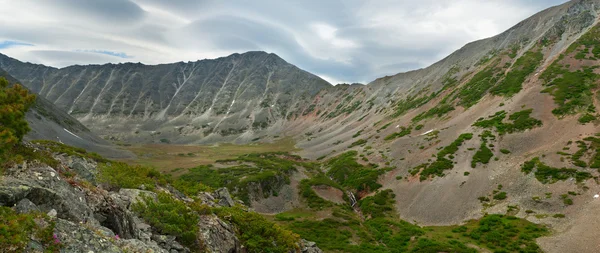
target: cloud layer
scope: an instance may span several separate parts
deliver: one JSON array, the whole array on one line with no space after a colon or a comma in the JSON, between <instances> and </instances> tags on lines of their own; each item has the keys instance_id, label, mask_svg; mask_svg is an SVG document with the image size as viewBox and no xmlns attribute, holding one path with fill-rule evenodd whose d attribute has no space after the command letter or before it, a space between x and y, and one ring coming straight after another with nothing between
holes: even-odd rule
<instances>
[{"instance_id":1,"label":"cloud layer","mask_svg":"<svg viewBox=\"0 0 600 253\"><path fill-rule=\"evenodd\" d=\"M378 77L428 66L469 42L495 35L542 9L565 2L565 0L491 0L487 1L473 0L382 0L374 1L352 0L306 0L290 1L268 0L253 1L185 0L98 0L82 1L76 0L20 1L0 0L0 23L4 24L0 32L0 52L20 60L60 67L76 64L98 64L110 62L138 62L153 64L221 57L232 53L259 50L276 53L289 62L318 75L333 83L344 82L368 82Z\"/></svg>"}]
</instances>

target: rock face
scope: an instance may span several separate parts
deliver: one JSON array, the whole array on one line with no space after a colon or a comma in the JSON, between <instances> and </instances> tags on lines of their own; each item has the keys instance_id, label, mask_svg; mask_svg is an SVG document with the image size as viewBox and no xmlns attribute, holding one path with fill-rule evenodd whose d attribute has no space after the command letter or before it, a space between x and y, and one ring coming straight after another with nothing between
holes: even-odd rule
<instances>
[{"instance_id":1,"label":"rock face","mask_svg":"<svg viewBox=\"0 0 600 253\"><path fill-rule=\"evenodd\" d=\"M184 63L163 64L152 66L134 63L79 66L75 66L59 69L21 62L0 54L0 67L4 68L31 89L81 121L89 127L102 133L118 135L126 132L131 139L136 136L133 132L137 130L139 139L161 131L162 137L176 142L181 135L191 137L202 138L212 135L216 137L221 136L237 135L249 131L263 129L278 121L286 119L299 103L313 97L318 91L331 85L325 81L286 62L276 55L263 52L250 52L242 54L234 54L223 58ZM109 132L102 130L111 125L114 131Z\"/></svg>"}]
</instances>

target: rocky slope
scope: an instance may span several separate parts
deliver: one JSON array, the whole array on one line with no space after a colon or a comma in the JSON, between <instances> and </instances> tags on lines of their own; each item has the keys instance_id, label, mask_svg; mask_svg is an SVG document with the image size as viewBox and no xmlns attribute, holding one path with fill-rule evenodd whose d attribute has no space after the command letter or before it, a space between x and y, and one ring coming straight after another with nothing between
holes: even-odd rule
<instances>
[{"instance_id":1,"label":"rocky slope","mask_svg":"<svg viewBox=\"0 0 600 253\"><path fill-rule=\"evenodd\" d=\"M119 150L113 145L99 137L74 118L43 97L38 96L35 103L26 115L31 131L24 137L28 140L44 139L62 142L74 146L102 154L104 156L112 158L130 158L135 156L131 152ZM0 68L0 76L8 80L11 84L22 83Z\"/></svg>"},{"instance_id":2,"label":"rocky slope","mask_svg":"<svg viewBox=\"0 0 600 253\"><path fill-rule=\"evenodd\" d=\"M15 236L12 242L0 242L1 249L17 252L151 252L200 252L204 249L208 252L247 252L245 241L239 239L239 227L207 211L203 213L191 212L189 219L196 217L198 223L193 225L198 236L193 240L201 242L190 248L181 244L182 237L162 234L159 231L175 231L152 226L139 216L140 212L135 206L141 203L159 203L165 197L174 203L204 206L204 211L211 208L230 207L240 205L231 198L226 188L211 192L199 192L191 199L168 184L155 184L140 185L140 188L159 187L151 190L110 187L111 183L104 180L98 166L112 166L109 161L97 157L93 158L64 146L49 143L43 144L25 144L36 153L50 155L52 159L42 163L37 160L28 160L3 169L0 178L0 206L3 218L10 217L8 213L14 213L23 219L32 218L35 224L28 228L25 221L17 223L23 230L5 226L3 232ZM303 240L297 242L297 247L290 248L288 252L301 252L314 253L323 252L312 243ZM18 250L21 245L18 239L24 240L25 251ZM41 232L24 234L24 239L18 235L32 230ZM51 147L61 147L61 153ZM176 222L172 221L171 226L176 226ZM12 207L11 211L5 207Z\"/></svg>"},{"instance_id":3,"label":"rocky slope","mask_svg":"<svg viewBox=\"0 0 600 253\"><path fill-rule=\"evenodd\" d=\"M232 140L241 135L261 130L289 118L297 106L313 96L320 90L331 85L325 81L286 62L275 55L262 52L249 52L211 60L203 60L194 62L166 64L151 66L133 63L80 66L73 66L60 69L22 62L0 55L0 66L24 83L28 87L66 111L97 132L108 135L123 136L133 140L143 141L157 135L175 142L210 142L212 137L219 141ZM239 140L246 142L255 137L248 136Z\"/></svg>"}]
</instances>

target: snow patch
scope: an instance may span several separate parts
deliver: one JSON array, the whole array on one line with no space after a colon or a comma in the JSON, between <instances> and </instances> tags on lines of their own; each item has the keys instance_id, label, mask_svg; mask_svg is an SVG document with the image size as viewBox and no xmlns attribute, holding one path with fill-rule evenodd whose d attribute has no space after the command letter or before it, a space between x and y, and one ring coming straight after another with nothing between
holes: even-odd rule
<instances>
[{"instance_id":1,"label":"snow patch","mask_svg":"<svg viewBox=\"0 0 600 253\"><path fill-rule=\"evenodd\" d=\"M63 129L63 130L76 137L80 139L82 139L82 138L75 134L64 128Z\"/></svg>"},{"instance_id":2,"label":"snow patch","mask_svg":"<svg viewBox=\"0 0 600 253\"><path fill-rule=\"evenodd\" d=\"M432 130L429 130L419 135L420 136L421 136L425 135L434 131L434 129L430 129Z\"/></svg>"}]
</instances>

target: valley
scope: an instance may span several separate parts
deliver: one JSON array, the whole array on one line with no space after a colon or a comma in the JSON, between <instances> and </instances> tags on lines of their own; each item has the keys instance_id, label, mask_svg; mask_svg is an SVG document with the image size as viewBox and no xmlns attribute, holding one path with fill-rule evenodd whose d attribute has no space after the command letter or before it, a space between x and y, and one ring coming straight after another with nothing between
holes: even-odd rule
<instances>
[{"instance_id":1,"label":"valley","mask_svg":"<svg viewBox=\"0 0 600 253\"><path fill-rule=\"evenodd\" d=\"M56 253L55 247L77 251L124 252L282 252L598 252L600 197L600 4L599 0L573 0L537 13L496 36L472 42L426 68L380 77L367 84L331 84L313 73L304 71L273 53L253 51L212 59L151 65L136 63L67 66L60 68L25 62L0 53L0 73L6 110L1 110L5 123L0 124L0 138L6 142L0 151L0 218L30 220L25 228L16 225L8 230L19 241L13 245L0 234L0 247L31 250L35 246ZM79 242L88 240L98 244L91 249ZM80 231L88 238L76 238L69 231ZM51 234L66 242L52 244Z\"/></svg>"}]
</instances>

